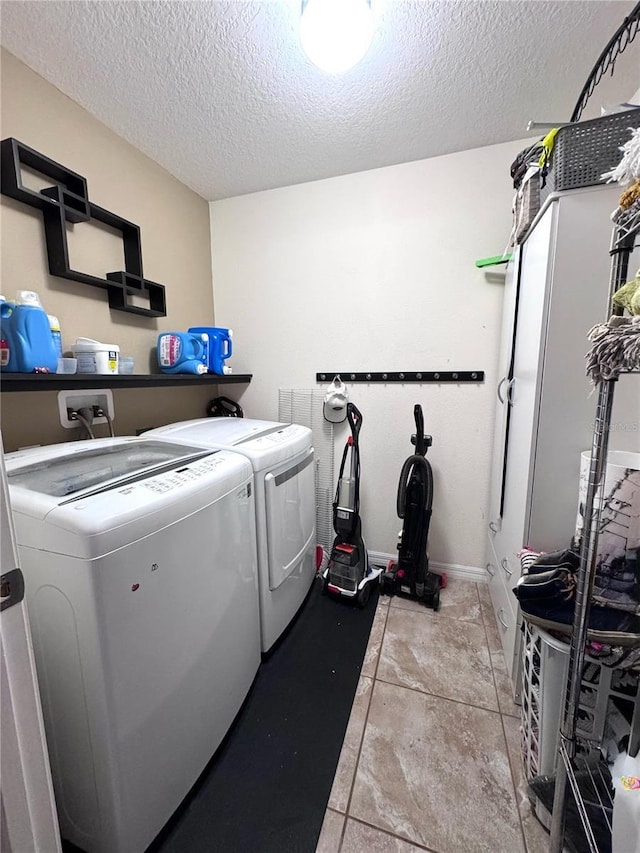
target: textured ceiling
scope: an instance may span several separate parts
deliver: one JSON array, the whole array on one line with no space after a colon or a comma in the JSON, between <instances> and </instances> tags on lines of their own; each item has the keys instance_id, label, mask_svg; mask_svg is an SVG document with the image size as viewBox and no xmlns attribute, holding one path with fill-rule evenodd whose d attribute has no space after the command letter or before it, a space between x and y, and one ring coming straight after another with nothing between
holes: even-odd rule
<instances>
[{"instance_id":1,"label":"textured ceiling","mask_svg":"<svg viewBox=\"0 0 640 853\"><path fill-rule=\"evenodd\" d=\"M335 78L322 73L307 60L298 45L299 0L187 2L3 2L1 42L7 49L114 130L207 199L216 199L413 160L523 137L528 120L567 120L594 61L633 3L529 0L446 2L411 0L371 0L378 23L373 45L361 65ZM639 38L622 58L615 76L597 88L594 105L628 99L640 85Z\"/></svg>"}]
</instances>

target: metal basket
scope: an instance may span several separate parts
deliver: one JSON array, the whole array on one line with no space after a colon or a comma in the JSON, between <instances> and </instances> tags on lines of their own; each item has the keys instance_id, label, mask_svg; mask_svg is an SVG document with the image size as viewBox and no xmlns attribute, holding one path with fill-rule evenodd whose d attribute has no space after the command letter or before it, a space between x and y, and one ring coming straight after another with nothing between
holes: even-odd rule
<instances>
[{"instance_id":1,"label":"metal basket","mask_svg":"<svg viewBox=\"0 0 640 853\"><path fill-rule=\"evenodd\" d=\"M552 157L551 167L547 176L545 185L541 190L541 202L552 192L591 186L603 183L602 174L616 167L622 158L620 147L630 139L630 129L640 127L640 108L568 125L561 128L556 135Z\"/></svg>"}]
</instances>

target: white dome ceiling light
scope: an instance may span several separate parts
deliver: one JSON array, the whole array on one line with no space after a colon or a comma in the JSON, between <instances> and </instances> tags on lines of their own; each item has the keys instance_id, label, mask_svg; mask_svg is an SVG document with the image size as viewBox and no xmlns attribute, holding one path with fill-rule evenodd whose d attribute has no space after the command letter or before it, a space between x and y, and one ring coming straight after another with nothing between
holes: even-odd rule
<instances>
[{"instance_id":1,"label":"white dome ceiling light","mask_svg":"<svg viewBox=\"0 0 640 853\"><path fill-rule=\"evenodd\" d=\"M339 74L353 67L365 56L372 42L374 26L370 0L302 0L302 9L300 27L300 38L303 49L311 61L319 68L328 73Z\"/></svg>"}]
</instances>

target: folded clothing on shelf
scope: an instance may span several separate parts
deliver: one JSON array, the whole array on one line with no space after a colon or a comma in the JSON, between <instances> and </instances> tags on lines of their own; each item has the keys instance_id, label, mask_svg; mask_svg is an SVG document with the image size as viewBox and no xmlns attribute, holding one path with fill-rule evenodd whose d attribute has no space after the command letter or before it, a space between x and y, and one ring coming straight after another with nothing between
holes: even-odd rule
<instances>
[{"instance_id":1,"label":"folded clothing on shelf","mask_svg":"<svg viewBox=\"0 0 640 853\"><path fill-rule=\"evenodd\" d=\"M567 602L574 597L575 589L575 580L580 561L578 554L569 549L548 553L537 552L527 548L520 552L519 556L521 561L522 573L513 591L520 602L547 601L561 603Z\"/></svg>"},{"instance_id":2,"label":"folded clothing on shelf","mask_svg":"<svg viewBox=\"0 0 640 853\"><path fill-rule=\"evenodd\" d=\"M513 590L519 602L524 617L551 630L555 627L560 633L569 634L574 619L576 578L580 563L579 555L569 548L549 553L540 553L528 548L519 553L523 573ZM640 643L640 618L631 611L593 604L590 609L589 630L611 634L637 635ZM633 641L629 635L623 645ZM611 638L610 645L616 645L615 638ZM612 654L613 650L608 649L605 657Z\"/></svg>"}]
</instances>

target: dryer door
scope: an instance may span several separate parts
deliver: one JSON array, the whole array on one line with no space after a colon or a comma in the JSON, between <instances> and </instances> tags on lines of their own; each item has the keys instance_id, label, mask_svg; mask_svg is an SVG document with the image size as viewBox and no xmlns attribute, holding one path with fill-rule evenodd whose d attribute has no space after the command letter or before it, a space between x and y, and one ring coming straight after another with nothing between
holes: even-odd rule
<instances>
[{"instance_id":1,"label":"dryer door","mask_svg":"<svg viewBox=\"0 0 640 853\"><path fill-rule=\"evenodd\" d=\"M315 538L315 495L314 450L311 448L302 455L265 475L265 491L269 577L270 590L276 590L301 564L308 548Z\"/></svg>"}]
</instances>

